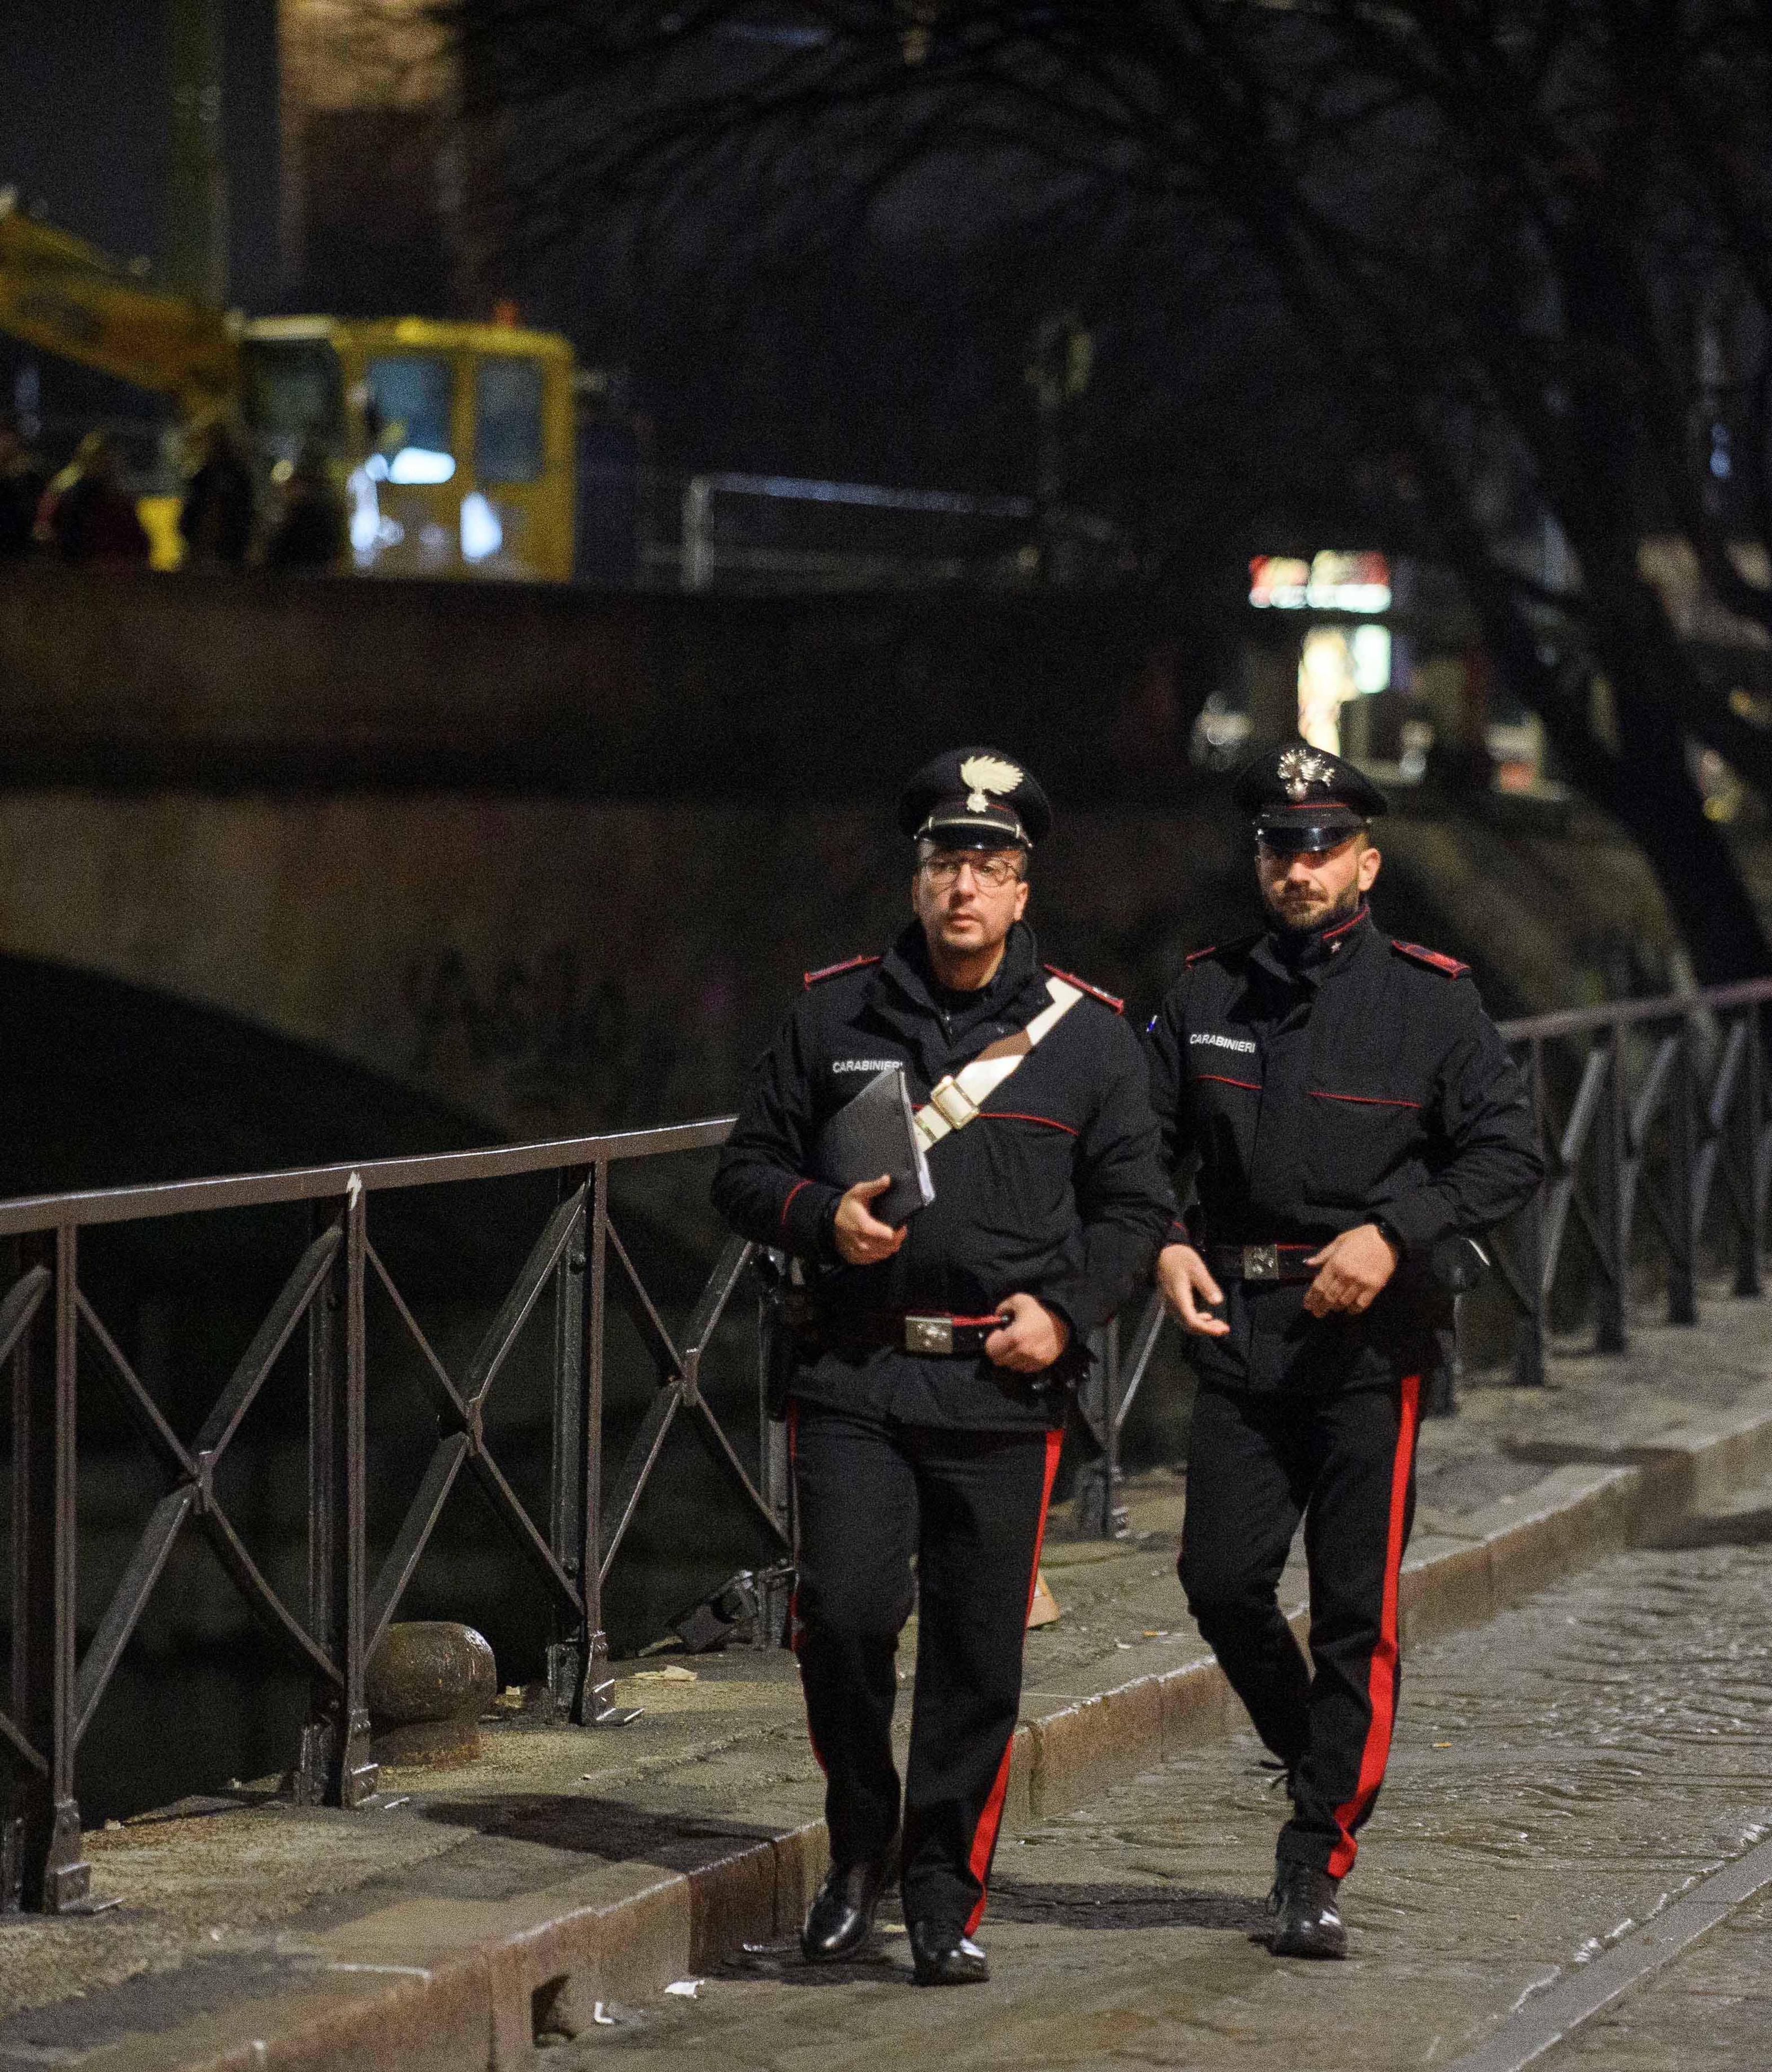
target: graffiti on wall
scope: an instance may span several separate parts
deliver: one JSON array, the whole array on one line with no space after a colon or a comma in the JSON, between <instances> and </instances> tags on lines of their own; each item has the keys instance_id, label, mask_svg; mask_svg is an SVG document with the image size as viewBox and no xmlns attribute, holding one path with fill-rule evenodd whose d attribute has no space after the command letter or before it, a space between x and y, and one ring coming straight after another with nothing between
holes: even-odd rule
<instances>
[{"instance_id":1,"label":"graffiti on wall","mask_svg":"<svg viewBox=\"0 0 1772 2072\"><path fill-rule=\"evenodd\" d=\"M532 962L504 959L484 978L477 978L460 952L452 949L413 959L402 989L413 1027L409 1070L459 1092L480 1087L475 1104L495 1108L515 1120L598 1129L654 1123L664 1111L668 1087L682 1053L669 1017L639 1006L619 979L589 972L576 948L564 944Z\"/></svg>"}]
</instances>

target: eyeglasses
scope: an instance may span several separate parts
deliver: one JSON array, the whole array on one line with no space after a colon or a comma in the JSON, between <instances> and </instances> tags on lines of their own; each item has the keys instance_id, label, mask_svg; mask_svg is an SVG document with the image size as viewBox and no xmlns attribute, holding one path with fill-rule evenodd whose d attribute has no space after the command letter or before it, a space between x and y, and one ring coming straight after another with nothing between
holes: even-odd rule
<instances>
[{"instance_id":1,"label":"eyeglasses","mask_svg":"<svg viewBox=\"0 0 1772 2072\"><path fill-rule=\"evenodd\" d=\"M956 884L962 867L970 867L975 883L982 890L998 892L1022 877L1017 858L1012 855L983 853L969 851L960 853L944 853L924 858L919 866L932 888L943 892Z\"/></svg>"}]
</instances>

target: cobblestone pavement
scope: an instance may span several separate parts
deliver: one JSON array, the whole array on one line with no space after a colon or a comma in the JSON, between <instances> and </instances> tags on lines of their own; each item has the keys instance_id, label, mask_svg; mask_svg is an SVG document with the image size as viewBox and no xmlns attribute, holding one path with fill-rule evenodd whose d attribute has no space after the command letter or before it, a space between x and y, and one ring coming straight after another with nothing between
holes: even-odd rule
<instances>
[{"instance_id":1,"label":"cobblestone pavement","mask_svg":"<svg viewBox=\"0 0 1772 2072\"><path fill-rule=\"evenodd\" d=\"M1260 1941L1277 1807L1248 1735L1189 1754L1003 1846L984 1930L997 1976L982 1989L912 1991L902 1929L888 1922L868 1959L835 1971L806 1968L790 1951L754 1951L684 1996L630 2008L549 2056L557 2072L602 2059L623 2069L718 2066L723 2072L798 2072L888 2064L1075 2069L1130 2066L1367 2072L1445 2065L1493 2032L1523 2000L1643 1921L1681 1887L1761 1838L1772 1824L1771 1548L1723 1544L1619 1555L1490 1624L1417 1649L1406 1667L1399 1742L1388 1787L1343 1898L1354 1954L1342 1965L1276 1962ZM1543 2062L1631 2072L1741 2072L1772 2057L1772 1902L1752 1905Z\"/></svg>"}]
</instances>

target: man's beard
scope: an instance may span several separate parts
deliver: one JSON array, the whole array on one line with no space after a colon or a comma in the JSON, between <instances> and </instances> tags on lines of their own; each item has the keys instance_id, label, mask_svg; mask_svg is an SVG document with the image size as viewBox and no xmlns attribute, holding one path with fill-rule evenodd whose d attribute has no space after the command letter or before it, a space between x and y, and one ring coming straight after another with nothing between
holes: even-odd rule
<instances>
[{"instance_id":1,"label":"man's beard","mask_svg":"<svg viewBox=\"0 0 1772 2072\"><path fill-rule=\"evenodd\" d=\"M1281 899L1264 892L1264 898L1277 928L1293 936L1314 934L1351 918L1358 911L1364 896L1356 882L1351 884L1328 907L1320 907L1300 902L1291 914Z\"/></svg>"}]
</instances>

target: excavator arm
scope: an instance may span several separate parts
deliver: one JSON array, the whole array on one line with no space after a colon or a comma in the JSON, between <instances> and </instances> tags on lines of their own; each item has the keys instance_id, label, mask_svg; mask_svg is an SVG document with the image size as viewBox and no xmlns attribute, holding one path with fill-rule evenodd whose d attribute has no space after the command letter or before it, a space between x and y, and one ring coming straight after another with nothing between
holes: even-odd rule
<instances>
[{"instance_id":1,"label":"excavator arm","mask_svg":"<svg viewBox=\"0 0 1772 2072\"><path fill-rule=\"evenodd\" d=\"M238 344L234 328L225 313L153 286L84 240L19 213L12 190L0 191L0 329L34 346L173 399L187 417L225 408L235 400L238 383Z\"/></svg>"}]
</instances>

